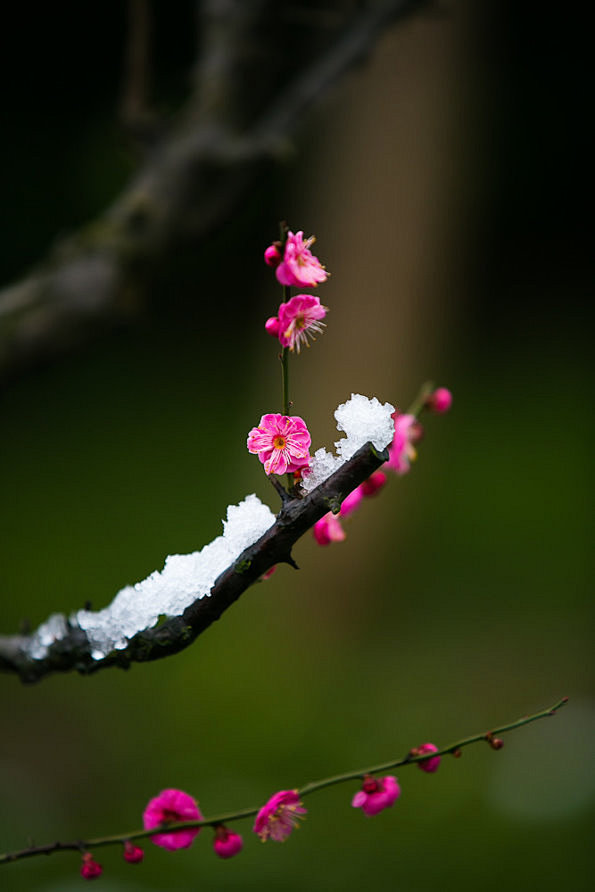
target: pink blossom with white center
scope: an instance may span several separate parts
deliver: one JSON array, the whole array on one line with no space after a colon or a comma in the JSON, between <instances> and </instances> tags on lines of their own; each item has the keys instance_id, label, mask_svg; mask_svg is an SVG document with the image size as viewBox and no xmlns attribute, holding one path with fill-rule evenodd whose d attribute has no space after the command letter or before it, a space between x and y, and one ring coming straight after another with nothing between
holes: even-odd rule
<instances>
[{"instance_id":1,"label":"pink blossom with white center","mask_svg":"<svg viewBox=\"0 0 595 892\"><path fill-rule=\"evenodd\" d=\"M287 790L276 793L259 811L256 817L253 830L264 841L270 838L275 841L284 841L299 824L299 822L307 812L300 800L297 790Z\"/></svg>"},{"instance_id":2,"label":"pink blossom with white center","mask_svg":"<svg viewBox=\"0 0 595 892\"><path fill-rule=\"evenodd\" d=\"M175 789L165 789L157 796L150 800L143 814L143 821L145 829L149 830L165 824L197 820L202 821L203 817L193 797L182 791ZM181 848L188 848L196 836L200 832L200 828L189 828L170 832L164 832L153 835L151 839L157 845L172 851Z\"/></svg>"},{"instance_id":3,"label":"pink blossom with white center","mask_svg":"<svg viewBox=\"0 0 595 892\"><path fill-rule=\"evenodd\" d=\"M316 256L312 255L309 249L316 239L313 237L303 240L303 230L295 234L289 230L286 241L283 259L276 269L276 277L283 286L308 287L314 287L318 284L326 281L328 274Z\"/></svg>"},{"instance_id":4,"label":"pink blossom with white center","mask_svg":"<svg viewBox=\"0 0 595 892\"><path fill-rule=\"evenodd\" d=\"M361 807L367 816L373 816L386 808L391 807L399 797L401 792L397 779L393 776L387 776L377 779L366 775L361 790L356 793L352 800L352 807Z\"/></svg>"},{"instance_id":5,"label":"pink blossom with white center","mask_svg":"<svg viewBox=\"0 0 595 892\"><path fill-rule=\"evenodd\" d=\"M247 446L250 453L257 454L267 475L274 474L279 475L296 471L308 465L310 460L309 449L311 438L305 423L299 416L286 416L278 414L264 414L261 419L259 426L252 429L248 435Z\"/></svg>"},{"instance_id":6,"label":"pink blossom with white center","mask_svg":"<svg viewBox=\"0 0 595 892\"><path fill-rule=\"evenodd\" d=\"M220 858L227 859L232 857L239 853L243 847L243 839L240 835L230 830L223 825L218 825L215 829L215 836L213 842L213 847L215 852Z\"/></svg>"},{"instance_id":7,"label":"pink blossom with white center","mask_svg":"<svg viewBox=\"0 0 595 892\"><path fill-rule=\"evenodd\" d=\"M410 470L410 462L416 459L417 454L413 443L421 438L421 428L415 416L411 414L400 414L396 411L392 416L395 420L395 432L392 444L388 447L389 455L387 466L401 476Z\"/></svg>"},{"instance_id":8,"label":"pink blossom with white center","mask_svg":"<svg viewBox=\"0 0 595 892\"><path fill-rule=\"evenodd\" d=\"M280 305L278 315L278 337L281 345L299 353L302 346L309 346L308 337L314 338L315 334L321 334L325 325L321 320L325 317L327 310L320 302L317 296L301 294L293 297L288 301ZM271 319L266 324L267 330L272 333Z\"/></svg>"},{"instance_id":9,"label":"pink blossom with white center","mask_svg":"<svg viewBox=\"0 0 595 892\"><path fill-rule=\"evenodd\" d=\"M418 767L422 770L429 773L434 773L439 767L441 760L441 756L435 756L417 763ZM419 756L438 752L438 747L431 743L425 743L411 750L411 756Z\"/></svg>"}]
</instances>

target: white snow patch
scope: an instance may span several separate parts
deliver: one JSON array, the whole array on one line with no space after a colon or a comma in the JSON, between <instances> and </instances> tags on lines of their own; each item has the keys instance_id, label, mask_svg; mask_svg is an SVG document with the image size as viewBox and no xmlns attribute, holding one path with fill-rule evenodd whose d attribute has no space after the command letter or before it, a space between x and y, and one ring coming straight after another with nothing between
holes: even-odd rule
<instances>
[{"instance_id":1,"label":"white snow patch","mask_svg":"<svg viewBox=\"0 0 595 892\"><path fill-rule=\"evenodd\" d=\"M360 394L352 394L351 399L339 406L334 413L338 430L344 432L347 436L335 442L337 455L330 454L323 448L317 450L312 458L308 473L304 475L301 485L304 492L310 492L323 482L343 464L352 457L359 448L369 441L379 451L385 448L392 442L394 435L394 421L392 415L396 408L389 403L381 404L376 397L368 398Z\"/></svg>"},{"instance_id":2,"label":"white snow patch","mask_svg":"<svg viewBox=\"0 0 595 892\"><path fill-rule=\"evenodd\" d=\"M156 571L142 581L122 589L109 606L99 611L80 610L72 614L71 621L86 632L94 659L100 660L112 650L125 648L130 638L140 631L154 627L161 615L178 616L195 600L209 595L217 577L234 562L245 549L256 542L275 522L275 515L252 493L238 505L228 506L227 519L223 522L224 532L197 552L183 555L178 554L167 556L162 572ZM37 630L27 648L33 658L40 659L46 656L49 645L63 637L68 632L65 617L55 614Z\"/></svg>"}]
</instances>

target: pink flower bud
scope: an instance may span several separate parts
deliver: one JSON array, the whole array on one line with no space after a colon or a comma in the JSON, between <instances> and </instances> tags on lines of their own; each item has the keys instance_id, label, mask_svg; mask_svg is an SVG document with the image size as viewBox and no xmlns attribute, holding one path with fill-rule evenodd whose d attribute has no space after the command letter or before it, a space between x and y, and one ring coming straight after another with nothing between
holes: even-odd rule
<instances>
[{"instance_id":1,"label":"pink flower bud","mask_svg":"<svg viewBox=\"0 0 595 892\"><path fill-rule=\"evenodd\" d=\"M453 398L451 392L446 388L441 387L436 389L426 400L426 407L430 410L438 414L442 414L448 412L451 407Z\"/></svg>"},{"instance_id":2,"label":"pink flower bud","mask_svg":"<svg viewBox=\"0 0 595 892\"><path fill-rule=\"evenodd\" d=\"M361 484L361 490L365 497L373 496L383 488L387 481L387 477L385 473L379 470L374 472L368 479Z\"/></svg>"},{"instance_id":3,"label":"pink flower bud","mask_svg":"<svg viewBox=\"0 0 595 892\"><path fill-rule=\"evenodd\" d=\"M278 317L270 317L265 324L265 329L269 335L274 337L278 337L280 325Z\"/></svg>"},{"instance_id":4,"label":"pink flower bud","mask_svg":"<svg viewBox=\"0 0 595 892\"><path fill-rule=\"evenodd\" d=\"M127 840L124 844L124 850L123 854L124 860L130 863L140 863L144 857L144 853L143 849L133 844L131 841Z\"/></svg>"},{"instance_id":5,"label":"pink flower bud","mask_svg":"<svg viewBox=\"0 0 595 892\"><path fill-rule=\"evenodd\" d=\"M82 857L82 863L80 871L82 877L89 880L92 879L97 878L102 875L103 870L102 866L94 860L92 854L89 852L85 852Z\"/></svg>"},{"instance_id":6,"label":"pink flower bud","mask_svg":"<svg viewBox=\"0 0 595 892\"><path fill-rule=\"evenodd\" d=\"M273 243L264 251L264 260L266 265L274 269L278 266L282 259L279 245L277 243Z\"/></svg>"},{"instance_id":7,"label":"pink flower bud","mask_svg":"<svg viewBox=\"0 0 595 892\"><path fill-rule=\"evenodd\" d=\"M241 836L222 825L218 825L215 829L215 837L213 843L213 847L216 854L223 859L231 858L240 852L243 847L243 840Z\"/></svg>"},{"instance_id":8,"label":"pink flower bud","mask_svg":"<svg viewBox=\"0 0 595 892\"><path fill-rule=\"evenodd\" d=\"M441 760L441 756L436 756L417 763L420 769L428 773L434 773L439 767ZM425 743L409 751L414 756L419 756L437 752L438 748L433 743Z\"/></svg>"},{"instance_id":9,"label":"pink flower bud","mask_svg":"<svg viewBox=\"0 0 595 892\"><path fill-rule=\"evenodd\" d=\"M275 572L277 568L277 565L273 565L273 566L263 573L260 578L260 581L265 581L269 579Z\"/></svg>"}]
</instances>

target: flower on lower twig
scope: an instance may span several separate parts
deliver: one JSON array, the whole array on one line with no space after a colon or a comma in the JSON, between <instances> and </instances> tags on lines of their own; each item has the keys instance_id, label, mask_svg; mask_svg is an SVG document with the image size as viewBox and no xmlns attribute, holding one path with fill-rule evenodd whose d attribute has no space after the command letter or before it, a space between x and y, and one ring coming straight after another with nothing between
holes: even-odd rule
<instances>
[{"instance_id":1,"label":"flower on lower twig","mask_svg":"<svg viewBox=\"0 0 595 892\"><path fill-rule=\"evenodd\" d=\"M328 309L321 304L319 298L312 295L301 294L293 297L288 301L280 305L277 317L270 317L265 324L265 328L269 334L278 338L281 345L299 353L302 346L309 346L308 337L313 339L316 334L322 333L325 324L321 321L326 315Z\"/></svg>"},{"instance_id":2,"label":"flower on lower twig","mask_svg":"<svg viewBox=\"0 0 595 892\"><path fill-rule=\"evenodd\" d=\"M97 878L102 875L103 870L102 866L97 862L94 859L90 852L85 852L82 856L82 862L80 870L81 876L86 879L92 879Z\"/></svg>"},{"instance_id":3,"label":"flower on lower twig","mask_svg":"<svg viewBox=\"0 0 595 892\"><path fill-rule=\"evenodd\" d=\"M388 447L389 459L386 465L400 475L407 473L410 469L410 462L414 460L417 455L414 445L422 436L422 428L414 415L395 412L392 416L395 420L395 432L392 444Z\"/></svg>"},{"instance_id":4,"label":"flower on lower twig","mask_svg":"<svg viewBox=\"0 0 595 892\"><path fill-rule=\"evenodd\" d=\"M297 790L285 790L277 793L259 810L252 830L264 841L270 838L275 841L284 841L298 825L303 815L307 813L299 797Z\"/></svg>"},{"instance_id":5,"label":"flower on lower twig","mask_svg":"<svg viewBox=\"0 0 595 892\"><path fill-rule=\"evenodd\" d=\"M441 760L441 756L434 756L417 763L418 767L422 770L428 773L434 773L439 767ZM410 755L415 756L420 756L438 752L438 747L431 743L425 743L414 748L410 751Z\"/></svg>"},{"instance_id":6,"label":"flower on lower twig","mask_svg":"<svg viewBox=\"0 0 595 892\"><path fill-rule=\"evenodd\" d=\"M435 390L426 398L425 403L426 408L438 414L443 414L449 411L451 407L453 398L450 390L441 386Z\"/></svg>"},{"instance_id":7,"label":"flower on lower twig","mask_svg":"<svg viewBox=\"0 0 595 892\"><path fill-rule=\"evenodd\" d=\"M260 425L252 429L248 436L247 447L250 452L258 455L259 459L263 464L266 475L275 474L279 475L295 471L308 465L310 460L309 449L311 438L305 423L299 416L288 416L277 414L266 414L261 417Z\"/></svg>"},{"instance_id":8,"label":"flower on lower twig","mask_svg":"<svg viewBox=\"0 0 595 892\"><path fill-rule=\"evenodd\" d=\"M282 286L313 287L327 280L328 274L316 256L311 253L309 249L316 239L311 237L304 240L302 230L295 233L289 231L286 239L283 258L277 266L275 271L277 279Z\"/></svg>"},{"instance_id":9,"label":"flower on lower twig","mask_svg":"<svg viewBox=\"0 0 595 892\"><path fill-rule=\"evenodd\" d=\"M388 776L376 779L370 775L366 775L363 782L362 789L355 794L352 800L352 807L361 807L367 816L373 816L386 808L391 807L399 797L401 792L397 779L393 776Z\"/></svg>"},{"instance_id":10,"label":"flower on lower twig","mask_svg":"<svg viewBox=\"0 0 595 892\"><path fill-rule=\"evenodd\" d=\"M196 820L201 821L203 817L193 797L182 791L175 789L165 789L158 796L150 800L143 814L144 827L148 830L172 823ZM189 847L196 836L200 832L200 828L188 828L170 832L162 832L154 835L150 838L157 845L170 850Z\"/></svg>"},{"instance_id":11,"label":"flower on lower twig","mask_svg":"<svg viewBox=\"0 0 595 892\"><path fill-rule=\"evenodd\" d=\"M230 830L222 824L215 827L215 836L213 842L213 847L216 854L223 859L227 859L233 857L241 851L243 847L243 839L240 835Z\"/></svg>"}]
</instances>

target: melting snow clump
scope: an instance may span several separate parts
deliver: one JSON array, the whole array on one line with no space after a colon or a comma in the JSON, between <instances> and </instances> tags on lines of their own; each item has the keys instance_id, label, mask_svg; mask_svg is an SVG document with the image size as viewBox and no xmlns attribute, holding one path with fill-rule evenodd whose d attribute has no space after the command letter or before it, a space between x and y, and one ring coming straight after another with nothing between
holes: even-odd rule
<instances>
[{"instance_id":1,"label":"melting snow clump","mask_svg":"<svg viewBox=\"0 0 595 892\"><path fill-rule=\"evenodd\" d=\"M70 623L78 626L86 633L94 660L100 660L112 650L125 648L130 638L140 631L153 627L161 615L178 616L195 600L209 595L217 577L235 561L244 550L258 540L275 521L275 515L253 494L247 496L238 506L228 506L223 534L195 553L167 556L162 572L156 571L139 583L123 588L108 607L98 611L79 610L71 615ZM48 646L68 633L64 616L54 615L36 631L27 647L29 654L38 660L46 656Z\"/></svg>"},{"instance_id":2,"label":"melting snow clump","mask_svg":"<svg viewBox=\"0 0 595 892\"><path fill-rule=\"evenodd\" d=\"M311 462L309 472L305 474L301 484L304 492L310 492L323 482L346 461L350 459L361 446L370 441L379 452L392 442L394 434L394 421L392 417L395 407L388 403L381 404L376 397L370 399L360 394L352 394L351 399L339 406L334 413L338 430L344 432L347 436L335 442L337 455L330 454L323 448L316 451Z\"/></svg>"}]
</instances>

